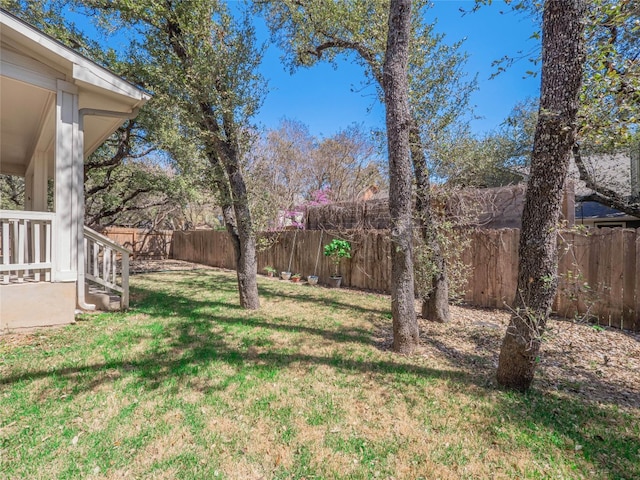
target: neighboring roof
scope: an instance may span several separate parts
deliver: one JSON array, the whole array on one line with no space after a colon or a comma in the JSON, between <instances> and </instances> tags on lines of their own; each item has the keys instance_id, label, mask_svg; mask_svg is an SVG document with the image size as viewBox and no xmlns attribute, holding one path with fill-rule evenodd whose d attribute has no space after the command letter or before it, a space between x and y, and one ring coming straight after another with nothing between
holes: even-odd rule
<instances>
[{"instance_id":1,"label":"neighboring roof","mask_svg":"<svg viewBox=\"0 0 640 480\"><path fill-rule=\"evenodd\" d=\"M628 217L625 213L593 201L586 201L582 202L576 202L575 207L575 214L576 218L607 218L614 219Z\"/></svg>"},{"instance_id":2,"label":"neighboring roof","mask_svg":"<svg viewBox=\"0 0 640 480\"><path fill-rule=\"evenodd\" d=\"M583 162L592 179L598 184L604 187L615 191L623 196L627 196L631 195L632 183L632 159L629 151L622 151L614 154L583 154ZM580 175L572 155L567 175L569 180L573 181L576 196L580 197L594 193L591 189L587 188L585 182L580 179ZM515 172L523 176L525 182L529 175L530 167L519 167Z\"/></svg>"},{"instance_id":3,"label":"neighboring roof","mask_svg":"<svg viewBox=\"0 0 640 480\"><path fill-rule=\"evenodd\" d=\"M50 160L49 175L53 172L53 154L55 131L56 94L61 84L78 92L78 109L108 110L127 114L133 112L151 98L149 94L20 19L0 8L0 160L0 172L24 176L29 162L35 151L44 152ZM88 155L100 146L126 119L122 118L99 116L85 117L84 128L84 156Z\"/></svg>"}]
</instances>

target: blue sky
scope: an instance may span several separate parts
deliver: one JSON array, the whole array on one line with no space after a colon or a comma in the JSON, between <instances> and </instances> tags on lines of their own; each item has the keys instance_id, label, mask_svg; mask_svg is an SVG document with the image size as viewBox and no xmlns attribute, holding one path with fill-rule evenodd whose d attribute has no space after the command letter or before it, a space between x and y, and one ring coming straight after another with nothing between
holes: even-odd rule
<instances>
[{"instance_id":1,"label":"blue sky","mask_svg":"<svg viewBox=\"0 0 640 480\"><path fill-rule=\"evenodd\" d=\"M506 55L517 56L519 52L537 51L540 43L529 39L536 28L531 19L519 14L514 14L502 1L496 1L490 6L463 16L459 8L468 10L474 5L474 1L454 0L436 0L430 12L431 19L438 18L437 30L446 34L445 42L452 43L463 38L467 39L463 47L470 55L466 69L470 77L478 73L478 91L472 96L472 103L475 107L475 115L483 118L471 122L473 132L480 134L496 129L508 115L514 105L528 97L538 97L540 76L532 77L524 74L529 70L536 71L538 67L525 60L516 63L506 72L489 81L490 74L496 69L490 66L493 61ZM269 128L276 127L282 118L298 120L309 126L310 132L318 136L329 136L353 123L362 123L366 128L377 129L384 127L384 109L378 104L373 87L360 92L363 73L360 67L345 60L339 63L337 70L326 64L320 64L308 69L301 69L291 76L280 63L281 52L272 45L266 54L262 69L263 73L269 80L270 91L257 118L258 123ZM259 28L257 33L266 35L266 29Z\"/></svg>"},{"instance_id":2,"label":"blue sky","mask_svg":"<svg viewBox=\"0 0 640 480\"><path fill-rule=\"evenodd\" d=\"M506 72L489 81L490 76L495 70L490 63L506 55L515 57L521 52L538 51L539 42L530 38L536 27L531 19L513 12L500 0L494 0L492 5L483 7L477 12L463 15L459 9L470 10L474 4L474 0L435 0L427 21L438 20L436 30L446 34L445 41L451 43L466 38L463 49L470 54L466 69L470 78L478 73L478 90L473 95L474 115L481 118L471 121L472 130L479 135L498 128L516 103L530 97L538 97L540 78L525 75L525 71L539 68L525 59L515 64ZM324 62L307 69L300 69L291 75L280 62L282 52L272 44L267 50L261 69L268 81L270 90L255 121L260 127L276 128L283 118L300 121L308 126L311 134L318 136L330 136L354 123L362 124L365 129L382 129L384 125L384 110L378 102L373 86L362 90L363 70L348 60L340 60L337 70ZM91 36L98 34L83 15L71 14L74 20ZM257 33L262 41L268 40L268 32L262 20L257 20ZM105 41L117 50L125 40L114 35ZM95 38L101 42L105 38Z\"/></svg>"}]
</instances>

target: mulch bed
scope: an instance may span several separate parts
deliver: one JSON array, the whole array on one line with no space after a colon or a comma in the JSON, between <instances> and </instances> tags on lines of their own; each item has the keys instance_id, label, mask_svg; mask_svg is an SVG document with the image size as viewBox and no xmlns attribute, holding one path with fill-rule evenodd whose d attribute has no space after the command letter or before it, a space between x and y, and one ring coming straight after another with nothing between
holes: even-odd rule
<instances>
[{"instance_id":1,"label":"mulch bed","mask_svg":"<svg viewBox=\"0 0 640 480\"><path fill-rule=\"evenodd\" d=\"M552 317L547 324L534 385L537 389L583 399L592 402L617 405L621 407L640 408L640 334L611 328L595 327L591 324ZM420 325L423 347L422 355L435 358L444 356L451 367L464 370L473 375L481 375L488 384L493 384L500 348L510 316L508 311L451 306L452 320L446 325L421 320Z\"/></svg>"}]
</instances>

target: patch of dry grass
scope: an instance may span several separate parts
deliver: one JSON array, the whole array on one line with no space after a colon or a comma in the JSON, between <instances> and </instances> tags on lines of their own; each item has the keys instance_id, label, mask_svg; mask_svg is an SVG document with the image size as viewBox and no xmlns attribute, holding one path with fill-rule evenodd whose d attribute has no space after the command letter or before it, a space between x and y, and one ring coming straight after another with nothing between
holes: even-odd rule
<instances>
[{"instance_id":1,"label":"patch of dry grass","mask_svg":"<svg viewBox=\"0 0 640 480\"><path fill-rule=\"evenodd\" d=\"M454 307L451 325L421 323L421 352L408 358L388 351L391 326L388 297L313 287L264 278L260 282L262 308L256 313L238 309L234 274L213 270L146 274L133 278L133 309L128 313L92 315L69 328L0 337L0 439L0 476L11 478L355 478L640 478L640 411L637 373L640 350L638 336L552 320L535 388L527 396L500 391L493 384L493 374L507 315L503 312Z\"/></svg>"}]
</instances>

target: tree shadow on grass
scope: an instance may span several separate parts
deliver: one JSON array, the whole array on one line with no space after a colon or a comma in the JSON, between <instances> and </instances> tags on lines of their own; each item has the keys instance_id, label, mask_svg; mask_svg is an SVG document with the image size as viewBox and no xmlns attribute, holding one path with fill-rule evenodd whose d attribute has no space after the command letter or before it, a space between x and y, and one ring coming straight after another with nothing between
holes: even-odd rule
<instances>
[{"instance_id":1,"label":"tree shadow on grass","mask_svg":"<svg viewBox=\"0 0 640 480\"><path fill-rule=\"evenodd\" d=\"M443 379L465 387L473 387L473 395L492 395L494 401L488 404L487 418L495 419L486 435L488 444L502 441L499 431L505 421L518 432L517 446L534 451L534 455L544 461L546 453L535 449L550 442L545 436L554 435L567 445L560 447L571 452L580 444L580 450L574 451L612 478L631 478L640 473L635 462L640 451L640 438L631 431L612 440L610 435L630 420L629 416L621 412L554 395L533 391L526 395L506 393L493 395L494 389L487 387L486 379L457 370L427 367L410 363L412 357L401 357L396 360L360 360L333 352L326 355L268 351L254 353L229 343L225 334L211 331L211 325L222 321L228 324L239 323L239 319L204 316L174 321L169 324L163 335L171 339L169 351L139 353L136 358L98 362L76 366L65 366L37 371L30 371L0 379L0 386L28 382L51 376L70 381L72 396L95 389L123 377L133 378L137 386L149 391L159 389L169 380L174 380L184 387L207 393L225 390L253 379L260 379L290 368L310 368L323 365L344 373L367 375L375 382L385 385L398 392L403 392L403 385L414 386L422 379L434 380ZM222 376L218 382L197 381L199 369L215 362L231 367L232 372ZM270 322L259 322L260 328L271 328ZM311 329L311 333L322 335L317 329Z\"/></svg>"},{"instance_id":2,"label":"tree shadow on grass","mask_svg":"<svg viewBox=\"0 0 640 480\"><path fill-rule=\"evenodd\" d=\"M178 318L188 318L189 322L182 325L192 329L197 325L206 328L213 322L219 325L252 327L272 331L313 335L335 343L355 343L372 346L381 350L389 350L391 343L391 322L384 311L350 305L349 300L343 301L332 298L324 298L325 292L296 294L288 292L280 293L276 287L271 288L268 298L272 300L279 298L316 306L366 314L365 318L372 328L361 328L345 324L322 328L311 324L300 324L297 319L285 316L266 317L259 312L244 311L237 304L218 300L194 300L192 296L198 297L197 288L209 289L212 282L195 280L196 288L190 290L190 297L147 289L136 288L134 297L140 297L137 308L150 315L166 316L167 312ZM453 368L465 370L467 374L475 378L475 383L482 386L492 384L500 339L493 341L479 332L469 338L477 344L476 353L461 351L455 345L436 335L426 335L422 332L421 343L436 350ZM635 408L640 408L640 396L592 372L582 371L583 381L593 393L591 399L573 385L559 385L565 395L583 400ZM213 275L218 290L222 289L225 280L229 285L228 276ZM217 311L219 307L238 312L238 316L220 315ZM192 285L192 278L184 284Z\"/></svg>"},{"instance_id":3,"label":"tree shadow on grass","mask_svg":"<svg viewBox=\"0 0 640 480\"><path fill-rule=\"evenodd\" d=\"M637 418L633 414L567 397L559 393L542 392L534 388L526 394L507 392L501 396L501 401L495 404L494 414L496 418L505 420L516 428L517 436L515 441L530 450L544 461L551 462L550 453L543 448L550 441L561 449L578 457L582 457L601 471L593 472L592 478L602 478L623 479L640 478L640 426Z\"/></svg>"},{"instance_id":4,"label":"tree shadow on grass","mask_svg":"<svg viewBox=\"0 0 640 480\"><path fill-rule=\"evenodd\" d=\"M249 327L293 333L302 333L321 337L339 343L354 342L369 346L373 343L370 329L345 325L337 326L333 329L322 328L296 323L297 319L284 316L275 317L273 321L269 321L258 311L253 312L243 309L236 304L232 304L219 301L195 300L183 296L146 290L138 287L132 296L140 301L134 306L137 311L153 316L169 316L179 318L188 318L189 322L177 322L184 338L188 330L208 330L211 324ZM228 309L239 312L238 316L228 316L220 315L217 311L220 308ZM281 323L275 322L281 319Z\"/></svg>"},{"instance_id":5,"label":"tree shadow on grass","mask_svg":"<svg viewBox=\"0 0 640 480\"><path fill-rule=\"evenodd\" d=\"M270 332L279 331L317 336L339 344L352 342L375 347L371 330L340 325L330 328L289 323L284 318L282 323L261 316L260 312L241 311L237 305L221 300L195 300L199 293L193 290L186 296L137 287L134 296L134 312L146 313L152 319L171 318L158 333L143 330L127 338L134 344L157 334L167 340L164 349L149 349L134 356L70 366L62 365L10 374L0 379L0 386L10 386L48 377L67 379L74 396L124 377L133 378L138 386L149 391L161 388L169 380L177 380L180 384L204 393L225 390L234 385L278 374L281 370L294 368L311 369L317 366L325 366L343 373L369 376L372 380L402 394L403 386L423 385L419 381L443 379L473 390L473 395L490 396L496 400L490 404L487 417L495 419L486 433L488 443L500 441L500 428L505 421L525 439L518 440L523 448L535 450L538 436L554 435L567 444L562 447L581 455L610 478L630 478L640 475L640 437L637 423L625 412L548 392L534 391L527 394L496 393L489 384L487 375L457 369L431 368L410 357L371 359L354 358L347 352L343 353L336 349L326 354L291 351L292 343L286 349L266 348L251 349L252 342L260 342L247 333L248 344L240 347L220 326L241 326ZM440 341L422 338L453 362L472 364L474 356L451 348ZM198 378L198 371L213 363L230 367L231 372L220 376L219 381L211 382ZM227 314L210 313L212 309L225 309ZM539 441L539 445L548 445L549 438ZM543 460L546 452L535 452ZM304 301L313 302L313 295Z\"/></svg>"},{"instance_id":6,"label":"tree shadow on grass","mask_svg":"<svg viewBox=\"0 0 640 480\"><path fill-rule=\"evenodd\" d=\"M330 289L323 287L313 287L302 284L296 284L264 278L260 278L258 283L259 295L261 299L271 300L283 298L325 307L340 309L347 309L362 313L370 313L380 315L390 315L390 309L369 308L361 305L362 296L367 297L362 292L352 293L354 297L352 303L340 298L341 294L349 290ZM179 272L187 278L178 282L187 285L193 288L207 290L214 289L237 294L237 287L235 283L229 282L229 273L208 270L204 271L197 271Z\"/></svg>"},{"instance_id":7,"label":"tree shadow on grass","mask_svg":"<svg viewBox=\"0 0 640 480\"><path fill-rule=\"evenodd\" d=\"M299 286L300 291L296 291L292 292L288 291L284 292L280 289L266 285L260 285L259 289L261 297L266 299L285 298L297 301L325 307L338 309L351 310L364 314L368 313L377 315L386 316L390 319L390 308L386 309L364 307L357 302L361 300L360 296L353 298L353 302L349 302L339 298L340 296L339 290L332 289L316 288L306 287L302 285ZM332 298L327 298L327 295L332 295Z\"/></svg>"},{"instance_id":8,"label":"tree shadow on grass","mask_svg":"<svg viewBox=\"0 0 640 480\"><path fill-rule=\"evenodd\" d=\"M230 272L225 272L213 270L191 270L187 271L181 271L157 272L139 275L142 278L146 277L150 279L155 283L163 284L166 280L173 289L176 286L183 286L192 291L201 290L207 292L216 292L233 295L234 298L238 298L238 291L237 284L230 280ZM131 288L135 289L135 285Z\"/></svg>"},{"instance_id":9,"label":"tree shadow on grass","mask_svg":"<svg viewBox=\"0 0 640 480\"><path fill-rule=\"evenodd\" d=\"M409 374L429 378L450 378L467 384L473 380L461 371L436 369L388 360L358 360L334 353L323 355L269 351L251 354L247 349L230 345L223 333L212 333L209 328L212 323L247 324L230 317L204 317L181 320L172 323L163 335L171 339L169 351L140 353L136 359L113 360L77 366L71 366L24 372L0 378L0 385L10 385L18 382L34 380L51 376L72 378L78 383L76 392L97 387L100 383L113 381L113 376L105 376L89 381L88 373L99 373L114 369L124 372L136 372L146 389L156 389L168 378L182 378L194 375L192 367L213 362L222 362L230 366L245 369L248 374L273 367L286 368L296 365L316 366L324 365L348 372L367 373L380 376L380 381L386 376L394 377L393 384L397 381L395 374ZM293 331L325 336L335 340L335 333L312 328L301 327ZM248 324L267 329L282 327L268 322L257 322ZM347 341L359 341L361 337L346 335Z\"/></svg>"}]
</instances>

